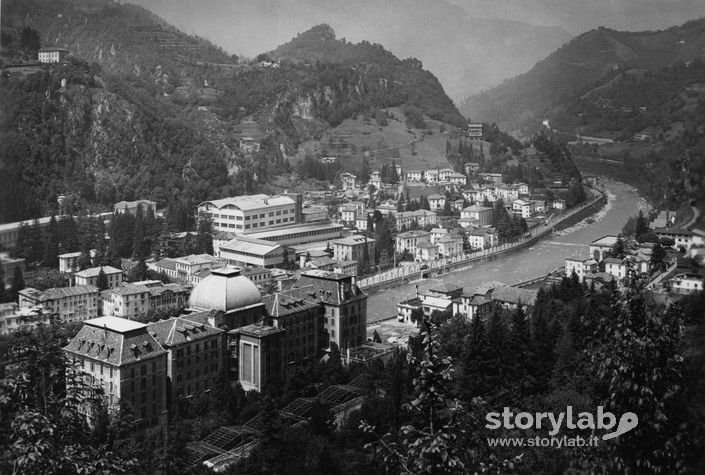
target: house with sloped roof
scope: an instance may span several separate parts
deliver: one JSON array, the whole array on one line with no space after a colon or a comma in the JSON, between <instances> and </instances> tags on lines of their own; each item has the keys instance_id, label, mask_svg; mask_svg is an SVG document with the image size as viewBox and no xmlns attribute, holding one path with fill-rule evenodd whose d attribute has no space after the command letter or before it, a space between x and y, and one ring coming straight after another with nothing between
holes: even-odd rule
<instances>
[{"instance_id":1,"label":"house with sloped roof","mask_svg":"<svg viewBox=\"0 0 705 475\"><path fill-rule=\"evenodd\" d=\"M167 357L168 353L149 332L147 325L122 318L111 316L104 316L83 321L83 326L63 350L69 362L68 371L79 371L83 378L67 378L67 384L70 389L73 381L81 380L81 384L72 388L85 396L85 402L79 406L79 411L91 421L96 417L94 399L97 389L101 392L110 414L119 412L120 402L128 403L133 409L134 424L138 430L163 425L167 423L167 374L168 370Z\"/></svg>"},{"instance_id":2,"label":"house with sloped roof","mask_svg":"<svg viewBox=\"0 0 705 475\"><path fill-rule=\"evenodd\" d=\"M474 291L465 292L458 297L453 299L453 304L452 309L453 315L461 315L470 320L472 320L477 317L486 320L489 316L494 306L492 299L488 298L484 295L475 293Z\"/></svg>"},{"instance_id":3,"label":"house with sloped roof","mask_svg":"<svg viewBox=\"0 0 705 475\"><path fill-rule=\"evenodd\" d=\"M42 291L29 287L19 291L18 296L19 308L30 308L41 307L44 313L49 315L51 320L57 322L76 322L94 318L98 316L98 303L99 293L97 287L90 285L57 288L50 288Z\"/></svg>"},{"instance_id":4,"label":"house with sloped roof","mask_svg":"<svg viewBox=\"0 0 705 475\"><path fill-rule=\"evenodd\" d=\"M107 280L108 288L116 288L123 282L124 274L122 270L109 266L102 266L85 269L74 273L75 284L78 286L89 285L98 287L98 278L102 270Z\"/></svg>"},{"instance_id":5,"label":"house with sloped roof","mask_svg":"<svg viewBox=\"0 0 705 475\"><path fill-rule=\"evenodd\" d=\"M150 311L160 311L174 310L185 307L188 301L191 290L190 286L173 283L165 284L157 280L149 280L129 283L124 283L118 287L102 292L102 314L106 316L115 316L130 319L146 317Z\"/></svg>"},{"instance_id":6,"label":"house with sloped roof","mask_svg":"<svg viewBox=\"0 0 705 475\"><path fill-rule=\"evenodd\" d=\"M510 286L506 286L494 290L490 296L496 305L500 305L506 308L514 309L520 306L526 306L530 307L534 305L538 291Z\"/></svg>"}]
</instances>

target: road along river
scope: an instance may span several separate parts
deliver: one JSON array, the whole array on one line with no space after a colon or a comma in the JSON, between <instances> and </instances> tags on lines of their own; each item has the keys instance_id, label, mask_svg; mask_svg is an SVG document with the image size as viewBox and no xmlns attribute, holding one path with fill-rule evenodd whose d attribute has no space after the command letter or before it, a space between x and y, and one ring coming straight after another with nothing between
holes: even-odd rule
<instances>
[{"instance_id":1,"label":"road along river","mask_svg":"<svg viewBox=\"0 0 705 475\"><path fill-rule=\"evenodd\" d=\"M415 281L393 288L371 293L368 299L368 323L390 318L396 315L398 302L414 297L416 285L420 290L426 290L444 282L455 284L468 289L488 281L498 281L507 284L514 284L545 275L549 272L563 265L566 257L584 254L588 255L588 247L590 242L605 235L619 233L629 217L638 214L638 209L648 210L649 206L638 194L634 188L622 183L603 178L602 183L608 196L608 203L595 215L553 235L549 235L532 246L499 256L489 260L471 263L467 268L432 278ZM591 224L587 220L595 220Z\"/></svg>"}]
</instances>

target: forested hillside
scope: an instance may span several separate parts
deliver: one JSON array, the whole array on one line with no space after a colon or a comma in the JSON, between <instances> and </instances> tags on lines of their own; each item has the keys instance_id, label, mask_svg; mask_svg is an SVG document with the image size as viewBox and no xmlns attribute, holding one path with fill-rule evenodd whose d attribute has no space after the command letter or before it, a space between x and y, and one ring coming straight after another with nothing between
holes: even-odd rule
<instances>
[{"instance_id":1,"label":"forested hillside","mask_svg":"<svg viewBox=\"0 0 705 475\"><path fill-rule=\"evenodd\" d=\"M590 31L576 38L540 62L529 72L506 81L502 85L469 99L461 108L466 115L515 127L537 126L552 109L607 84L631 70L651 71L701 57L705 42L705 20L696 20L663 31L649 32L623 32L602 28Z\"/></svg>"},{"instance_id":2,"label":"forested hillside","mask_svg":"<svg viewBox=\"0 0 705 475\"><path fill-rule=\"evenodd\" d=\"M301 61L301 42L293 41L287 53L276 53L282 64L266 62L266 54L254 61L242 62L200 38L187 36L140 7L106 1L62 0L3 1L2 75L0 93L3 106L0 127L0 168L0 223L58 212L57 195L71 195L68 202L83 208L107 207L118 200L144 198L156 200L159 208L174 200L191 204L200 200L260 190L275 176L292 170L286 153L295 151L302 140L319 140L323 131L347 118L385 107L413 105L429 116L461 126L465 122L436 79L415 60L399 60L378 45L350 45L331 36L319 44L320 53L311 44L302 50L320 59L311 63ZM38 48L51 44L69 49L69 61L58 65L32 66ZM262 132L260 153L247 154L238 149L244 120L253 121ZM346 54L343 62L331 62L328 53L331 46ZM299 36L302 40L316 34L316 30Z\"/></svg>"},{"instance_id":3,"label":"forested hillside","mask_svg":"<svg viewBox=\"0 0 705 475\"><path fill-rule=\"evenodd\" d=\"M268 55L275 59L293 61L318 67L328 64L333 64L352 69L366 80L364 84L353 83L356 94L367 93L372 101L384 106L395 106L405 103L419 107L425 114L434 119L458 126L464 125L465 121L446 94L436 77L424 69L421 62L413 58L400 60L381 45L364 42L354 44L336 39L335 33L329 25L322 24L300 34L290 42L280 46Z\"/></svg>"}]
</instances>

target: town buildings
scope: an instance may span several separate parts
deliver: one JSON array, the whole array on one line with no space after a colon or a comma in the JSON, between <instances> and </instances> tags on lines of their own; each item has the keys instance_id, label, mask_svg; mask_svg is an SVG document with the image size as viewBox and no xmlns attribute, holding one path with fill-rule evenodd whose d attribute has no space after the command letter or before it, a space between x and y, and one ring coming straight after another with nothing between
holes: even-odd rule
<instances>
[{"instance_id":1,"label":"town buildings","mask_svg":"<svg viewBox=\"0 0 705 475\"><path fill-rule=\"evenodd\" d=\"M60 322L76 322L94 318L98 316L98 304L99 296L98 289L91 285L58 288L52 288L42 291L29 287L19 291L18 300L20 309L29 309L42 306L44 313L48 315L51 321Z\"/></svg>"},{"instance_id":2,"label":"town buildings","mask_svg":"<svg viewBox=\"0 0 705 475\"><path fill-rule=\"evenodd\" d=\"M114 213L128 213L133 215L137 215L137 210L141 207L143 214L150 210L156 213L156 202L149 200L138 200L134 201L121 201L114 204Z\"/></svg>"},{"instance_id":3,"label":"town buildings","mask_svg":"<svg viewBox=\"0 0 705 475\"><path fill-rule=\"evenodd\" d=\"M79 270L78 260L81 254L80 252L73 252L69 253L59 254L59 272L69 274Z\"/></svg>"},{"instance_id":4,"label":"town buildings","mask_svg":"<svg viewBox=\"0 0 705 475\"><path fill-rule=\"evenodd\" d=\"M691 294L703 291L704 287L705 278L701 275L693 273L681 273L670 279L669 284L672 292L680 294Z\"/></svg>"},{"instance_id":5,"label":"town buildings","mask_svg":"<svg viewBox=\"0 0 705 475\"><path fill-rule=\"evenodd\" d=\"M54 47L43 47L38 50L38 60L40 63L44 63L48 64L61 62L65 59L69 52L70 51L64 48Z\"/></svg>"},{"instance_id":6,"label":"town buildings","mask_svg":"<svg viewBox=\"0 0 705 475\"><path fill-rule=\"evenodd\" d=\"M395 249L399 252L409 251L414 256L417 252L417 245L423 243L425 244L430 242L430 233L422 230L415 230L413 231L409 231L397 234L395 240Z\"/></svg>"},{"instance_id":7,"label":"town buildings","mask_svg":"<svg viewBox=\"0 0 705 475\"><path fill-rule=\"evenodd\" d=\"M357 177L350 173L345 172L340 175L341 179L342 187L343 191L352 190L357 188Z\"/></svg>"},{"instance_id":8,"label":"town buildings","mask_svg":"<svg viewBox=\"0 0 705 475\"><path fill-rule=\"evenodd\" d=\"M493 209L489 207L485 207L478 205L474 205L464 208L461 212L461 219L476 220L477 222L477 226L481 227L488 226L492 224L493 214Z\"/></svg>"},{"instance_id":9,"label":"town buildings","mask_svg":"<svg viewBox=\"0 0 705 475\"><path fill-rule=\"evenodd\" d=\"M173 281L184 284L189 283L193 283L197 277L198 273L204 270L209 270L222 267L226 264L226 260L206 254L193 254L187 256L172 258L165 258L157 262L150 266L157 272L166 274Z\"/></svg>"},{"instance_id":10,"label":"town buildings","mask_svg":"<svg viewBox=\"0 0 705 475\"><path fill-rule=\"evenodd\" d=\"M519 215L525 219L529 219L536 211L536 202L532 200L517 199L512 202L512 209L514 213Z\"/></svg>"},{"instance_id":11,"label":"town buildings","mask_svg":"<svg viewBox=\"0 0 705 475\"><path fill-rule=\"evenodd\" d=\"M300 296L321 303L324 309L324 327L328 342L335 345L342 350L360 345L366 341L367 313L367 296L357 285L353 276L317 270L303 272L292 288L298 290Z\"/></svg>"},{"instance_id":12,"label":"town buildings","mask_svg":"<svg viewBox=\"0 0 705 475\"><path fill-rule=\"evenodd\" d=\"M361 235L353 235L342 239L332 241L333 259L340 261L357 261L359 266L364 266L374 261L375 251L375 240Z\"/></svg>"},{"instance_id":13,"label":"town buildings","mask_svg":"<svg viewBox=\"0 0 705 475\"><path fill-rule=\"evenodd\" d=\"M101 389L110 414L118 411L120 402L128 404L132 407L137 428L141 429L165 424L167 417L167 353L149 332L147 325L122 318L107 316L85 320L82 328L63 350L71 364L68 368L74 368L80 371L79 375L83 381L76 389L86 397L94 396L97 389ZM79 408L91 421L94 417L92 402L87 402ZM74 380L69 377L66 382L70 386Z\"/></svg>"},{"instance_id":14,"label":"town buildings","mask_svg":"<svg viewBox=\"0 0 705 475\"><path fill-rule=\"evenodd\" d=\"M206 393L214 388L220 378L227 377L226 370L227 360L226 331L217 327L222 317L216 309L188 314L159 321L148 324L148 332L167 353L166 366L168 394L167 402L170 407L178 399L191 397Z\"/></svg>"},{"instance_id":15,"label":"town buildings","mask_svg":"<svg viewBox=\"0 0 705 475\"><path fill-rule=\"evenodd\" d=\"M398 230L400 230L404 228L409 229L413 222L421 228L431 225L436 225L437 221L437 214L428 210L421 209L414 211L399 212L395 214L396 225Z\"/></svg>"},{"instance_id":16,"label":"town buildings","mask_svg":"<svg viewBox=\"0 0 705 475\"><path fill-rule=\"evenodd\" d=\"M282 342L284 364L291 365L313 360L318 354L322 346L321 342L327 340L323 326L324 312L324 307L314 300L303 298L299 292L290 290L263 297L263 301L269 322L273 327L285 329Z\"/></svg>"},{"instance_id":17,"label":"town buildings","mask_svg":"<svg viewBox=\"0 0 705 475\"><path fill-rule=\"evenodd\" d=\"M157 280L142 281L122 284L121 286L104 291L101 295L102 299L102 315L107 316L112 316L130 319L138 319L146 317L150 312L174 310L185 307L189 299L190 288L176 283L165 284Z\"/></svg>"},{"instance_id":18,"label":"town buildings","mask_svg":"<svg viewBox=\"0 0 705 475\"><path fill-rule=\"evenodd\" d=\"M285 257L285 247L275 242L255 238L248 236L239 236L215 249L216 255L226 260L227 264L240 266L249 265L269 268L282 265Z\"/></svg>"},{"instance_id":19,"label":"town buildings","mask_svg":"<svg viewBox=\"0 0 705 475\"><path fill-rule=\"evenodd\" d=\"M213 230L217 232L229 231L238 234L247 234L292 224L298 223L297 217L300 213L300 205L297 211L297 201L288 196L270 196L263 194L246 195L202 202L197 209L199 216L210 218L212 222Z\"/></svg>"},{"instance_id":20,"label":"town buildings","mask_svg":"<svg viewBox=\"0 0 705 475\"><path fill-rule=\"evenodd\" d=\"M102 266L85 269L74 274L75 285L80 286L90 285L98 288L98 280L101 270L105 275L108 289L113 289L120 286L123 282L124 274L122 270L109 266Z\"/></svg>"},{"instance_id":21,"label":"town buildings","mask_svg":"<svg viewBox=\"0 0 705 475\"><path fill-rule=\"evenodd\" d=\"M491 298L484 294L479 294L473 291L469 291L452 300L452 309L453 315L463 315L467 320L472 320L475 318L479 318L486 320L489 316L493 308L493 302Z\"/></svg>"},{"instance_id":22,"label":"town buildings","mask_svg":"<svg viewBox=\"0 0 705 475\"><path fill-rule=\"evenodd\" d=\"M18 304L14 302L0 303L0 335L8 335L20 330L31 330L40 324L50 324L50 315L44 312L44 308L40 306L20 308Z\"/></svg>"},{"instance_id":23,"label":"town buildings","mask_svg":"<svg viewBox=\"0 0 705 475\"><path fill-rule=\"evenodd\" d=\"M569 257L565 259L565 276L570 277L575 272L579 282L584 282L587 275L597 272L597 261L596 261L590 257L582 256L577 257Z\"/></svg>"},{"instance_id":24,"label":"town buildings","mask_svg":"<svg viewBox=\"0 0 705 475\"><path fill-rule=\"evenodd\" d=\"M613 250L619 238L616 236L608 235L593 241L590 243L589 250L590 254L593 258L593 259L599 263L603 261L606 258L612 255Z\"/></svg>"},{"instance_id":25,"label":"town buildings","mask_svg":"<svg viewBox=\"0 0 705 475\"><path fill-rule=\"evenodd\" d=\"M468 235L468 243L471 248L478 250L482 250L497 246L498 244L498 234L494 228L474 228Z\"/></svg>"},{"instance_id":26,"label":"town buildings","mask_svg":"<svg viewBox=\"0 0 705 475\"><path fill-rule=\"evenodd\" d=\"M241 274L241 269L233 266L228 266L213 271L194 288L189 298L188 307L194 311L205 311L214 310L222 312L223 316L222 324L230 330L261 321L264 311L264 306L260 292L254 283Z\"/></svg>"}]
</instances>

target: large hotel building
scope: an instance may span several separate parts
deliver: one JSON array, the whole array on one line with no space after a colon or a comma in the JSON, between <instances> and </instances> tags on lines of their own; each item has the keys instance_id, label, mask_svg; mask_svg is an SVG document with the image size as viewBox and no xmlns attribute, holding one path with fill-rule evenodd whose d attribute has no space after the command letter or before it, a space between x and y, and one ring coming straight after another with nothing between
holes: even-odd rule
<instances>
[{"instance_id":1,"label":"large hotel building","mask_svg":"<svg viewBox=\"0 0 705 475\"><path fill-rule=\"evenodd\" d=\"M300 203L288 196L270 196L263 194L246 195L202 202L198 207L198 215L212 218L214 232L221 232L226 231L238 234L247 234L283 226L290 225L300 222L299 218L301 213Z\"/></svg>"}]
</instances>

